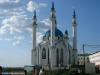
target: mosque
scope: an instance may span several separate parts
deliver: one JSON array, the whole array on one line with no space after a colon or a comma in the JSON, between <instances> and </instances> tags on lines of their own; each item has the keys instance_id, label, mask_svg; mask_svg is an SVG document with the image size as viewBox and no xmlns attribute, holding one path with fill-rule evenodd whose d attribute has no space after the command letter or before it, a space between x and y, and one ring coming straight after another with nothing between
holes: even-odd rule
<instances>
[{"instance_id":1,"label":"mosque","mask_svg":"<svg viewBox=\"0 0 100 75\"><path fill-rule=\"evenodd\" d=\"M33 31L33 45L32 54L31 61L32 65L42 65L44 67L50 67L52 69L56 69L60 67L68 67L69 65L73 65L77 64L77 25L76 18L75 9L74 11L72 19L73 36L73 40L72 44L73 42L72 46L69 42L68 32L66 29L64 34L63 32L62 34L62 30L61 32L57 27L56 15L56 11L54 5L54 3L52 3L51 12L50 18L51 24L50 23L51 27L50 30L49 30L44 34L42 42L40 42L37 46L36 43L36 34L37 24L38 26L37 22L36 11L34 11L33 21L32 25Z\"/></svg>"}]
</instances>

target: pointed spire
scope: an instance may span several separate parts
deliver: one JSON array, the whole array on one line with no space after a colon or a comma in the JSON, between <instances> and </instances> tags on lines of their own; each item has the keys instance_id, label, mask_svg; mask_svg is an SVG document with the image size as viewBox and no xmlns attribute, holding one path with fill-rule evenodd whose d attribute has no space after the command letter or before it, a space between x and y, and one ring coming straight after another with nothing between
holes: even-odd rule
<instances>
[{"instance_id":1,"label":"pointed spire","mask_svg":"<svg viewBox=\"0 0 100 75\"><path fill-rule=\"evenodd\" d=\"M54 2L52 2L51 13L51 18L50 19L56 23L54 24L57 24L56 17L56 13L54 5Z\"/></svg>"},{"instance_id":2,"label":"pointed spire","mask_svg":"<svg viewBox=\"0 0 100 75\"><path fill-rule=\"evenodd\" d=\"M73 13L73 17L72 21L73 25L76 25L77 24L76 19L76 13L74 8Z\"/></svg>"},{"instance_id":3,"label":"pointed spire","mask_svg":"<svg viewBox=\"0 0 100 75\"><path fill-rule=\"evenodd\" d=\"M34 14L33 18L35 21L36 17L36 10L34 10Z\"/></svg>"},{"instance_id":4,"label":"pointed spire","mask_svg":"<svg viewBox=\"0 0 100 75\"><path fill-rule=\"evenodd\" d=\"M54 2L52 2L52 6L51 10L54 11L55 11Z\"/></svg>"},{"instance_id":5,"label":"pointed spire","mask_svg":"<svg viewBox=\"0 0 100 75\"><path fill-rule=\"evenodd\" d=\"M76 18L76 15L75 10L74 8L73 14L73 18Z\"/></svg>"},{"instance_id":6,"label":"pointed spire","mask_svg":"<svg viewBox=\"0 0 100 75\"><path fill-rule=\"evenodd\" d=\"M51 12L51 16L52 18L57 16L54 14L56 13L54 5L54 2L52 2Z\"/></svg>"},{"instance_id":7,"label":"pointed spire","mask_svg":"<svg viewBox=\"0 0 100 75\"><path fill-rule=\"evenodd\" d=\"M36 11L35 9L34 12L33 21L33 25L37 25L37 24L36 21L37 23Z\"/></svg>"}]
</instances>

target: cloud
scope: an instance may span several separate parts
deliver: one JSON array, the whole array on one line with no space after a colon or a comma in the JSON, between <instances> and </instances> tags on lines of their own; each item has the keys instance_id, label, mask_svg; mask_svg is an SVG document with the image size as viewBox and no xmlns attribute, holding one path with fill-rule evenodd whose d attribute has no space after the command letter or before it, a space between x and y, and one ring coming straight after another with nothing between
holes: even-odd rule
<instances>
[{"instance_id":1,"label":"cloud","mask_svg":"<svg viewBox=\"0 0 100 75\"><path fill-rule=\"evenodd\" d=\"M36 40L38 45L42 40L43 34L44 33L39 32L37 32L36 37L38 38Z\"/></svg>"},{"instance_id":2,"label":"cloud","mask_svg":"<svg viewBox=\"0 0 100 75\"><path fill-rule=\"evenodd\" d=\"M14 46L19 45L22 41L23 40L28 39L26 38L22 38L21 34L22 35L24 36L22 37L27 37L31 39L33 35L32 32L32 20L31 16L27 16L29 15L25 13L29 13L27 11L32 12L35 10L33 9L38 9L39 11L39 8L42 8L47 6L47 4L43 3L38 3L34 1L29 1L27 5L27 10L26 12L26 8L22 5L18 6L20 4L20 0L0 0L1 2L0 1L0 6L2 6L2 8L0 8L0 18L1 20L0 25L1 23L0 30L0 40L3 40L8 41ZM46 30L47 31L50 27L50 23L49 19L43 19L43 20L38 22L37 31L37 35L36 33L37 39L37 43L40 43L42 40L42 38ZM31 35L29 36L26 35ZM10 7L11 5L11 9ZM15 36L16 34L16 38ZM7 6L4 6L5 5ZM6 9L3 9L4 8Z\"/></svg>"},{"instance_id":3,"label":"cloud","mask_svg":"<svg viewBox=\"0 0 100 75\"><path fill-rule=\"evenodd\" d=\"M19 0L0 0L0 4L5 3L19 3L21 1Z\"/></svg>"},{"instance_id":4,"label":"cloud","mask_svg":"<svg viewBox=\"0 0 100 75\"><path fill-rule=\"evenodd\" d=\"M9 42L13 39L8 38L5 38L4 40Z\"/></svg>"},{"instance_id":5,"label":"cloud","mask_svg":"<svg viewBox=\"0 0 100 75\"><path fill-rule=\"evenodd\" d=\"M24 38L24 36L14 36L14 38L13 36L14 40L23 40Z\"/></svg>"},{"instance_id":6,"label":"cloud","mask_svg":"<svg viewBox=\"0 0 100 75\"><path fill-rule=\"evenodd\" d=\"M9 12L9 14L13 14L12 15L8 17L6 15L4 19L3 17L1 20L0 33L0 40L3 41L1 40L7 41L13 45L14 46L19 45L22 41L23 40L22 36L18 37L15 37L15 35L19 35L17 36L21 35L25 36L25 34L24 34L26 30L25 30L29 25L31 20L29 19L28 19L27 15L26 15L21 12ZM7 12L9 11L5 11L5 13Z\"/></svg>"},{"instance_id":7,"label":"cloud","mask_svg":"<svg viewBox=\"0 0 100 75\"><path fill-rule=\"evenodd\" d=\"M16 41L11 44L14 46L15 46L21 43L20 42L19 40Z\"/></svg>"},{"instance_id":8,"label":"cloud","mask_svg":"<svg viewBox=\"0 0 100 75\"><path fill-rule=\"evenodd\" d=\"M39 22L39 26L40 28L49 29L50 27L50 21L47 17L46 19L43 19L43 20Z\"/></svg>"},{"instance_id":9,"label":"cloud","mask_svg":"<svg viewBox=\"0 0 100 75\"><path fill-rule=\"evenodd\" d=\"M50 26L50 19L46 18L48 19L45 19L39 22L46 24L44 25L49 26Z\"/></svg>"},{"instance_id":10,"label":"cloud","mask_svg":"<svg viewBox=\"0 0 100 75\"><path fill-rule=\"evenodd\" d=\"M13 37L13 41L12 45L15 46L20 44L23 39L24 41L24 36L15 36Z\"/></svg>"},{"instance_id":11,"label":"cloud","mask_svg":"<svg viewBox=\"0 0 100 75\"><path fill-rule=\"evenodd\" d=\"M1 13L0 11L0 19L3 19L8 18L14 15L18 16L22 15L20 16L26 16L26 13L25 15L26 11L25 13L24 8L22 7L18 7L20 8L7 9L0 9ZM26 17L26 18L27 18L28 17Z\"/></svg>"},{"instance_id":12,"label":"cloud","mask_svg":"<svg viewBox=\"0 0 100 75\"><path fill-rule=\"evenodd\" d=\"M13 35L19 34L17 35L21 34L19 35L23 34L21 35L25 36L24 33L26 32L28 35L28 31L32 39L33 34L32 33L32 27L30 26L33 26L29 24L29 20L31 19L26 19L26 16L23 16L19 14L15 15L14 15L9 18L7 18L2 21L2 25L3 24L0 29L0 35L8 35L6 34L10 35L8 34ZM36 33L37 40L37 44L41 42L42 40L42 38L45 32L49 29L50 29L50 23L49 19L43 19L43 20L38 22L37 29L37 35ZM21 37L15 36L13 37L15 38L12 38L14 42L13 41L13 46L15 46L21 43L21 40L25 39L23 38L20 36ZM32 23L31 20L30 22Z\"/></svg>"},{"instance_id":13,"label":"cloud","mask_svg":"<svg viewBox=\"0 0 100 75\"><path fill-rule=\"evenodd\" d=\"M5 10L3 9L8 9L9 10L15 8L17 8L25 6L20 0L0 0L0 9Z\"/></svg>"},{"instance_id":14,"label":"cloud","mask_svg":"<svg viewBox=\"0 0 100 75\"><path fill-rule=\"evenodd\" d=\"M3 19L1 28L0 29L0 34L6 34L6 32L9 32L9 34L18 33L22 33L22 31L25 27L26 26L28 25L28 21L26 17L26 16L19 14L15 14L17 15L12 15L11 17ZM16 11L16 13L17 13L17 12Z\"/></svg>"},{"instance_id":15,"label":"cloud","mask_svg":"<svg viewBox=\"0 0 100 75\"><path fill-rule=\"evenodd\" d=\"M34 1L29 1L27 5L27 10L30 12L32 12L36 9L38 9L42 7L46 7L48 5L44 3L37 3Z\"/></svg>"},{"instance_id":16,"label":"cloud","mask_svg":"<svg viewBox=\"0 0 100 75\"><path fill-rule=\"evenodd\" d=\"M26 30L30 33L32 33L32 27L27 27Z\"/></svg>"}]
</instances>

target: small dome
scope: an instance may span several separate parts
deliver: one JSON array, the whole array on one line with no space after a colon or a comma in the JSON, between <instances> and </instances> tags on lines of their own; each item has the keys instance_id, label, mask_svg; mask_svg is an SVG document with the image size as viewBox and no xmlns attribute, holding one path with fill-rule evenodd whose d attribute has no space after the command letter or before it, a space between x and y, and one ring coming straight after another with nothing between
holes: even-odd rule
<instances>
[{"instance_id":1,"label":"small dome","mask_svg":"<svg viewBox=\"0 0 100 75\"><path fill-rule=\"evenodd\" d=\"M58 36L63 37L63 33L58 29L56 27L55 32L55 36L58 37ZM45 33L44 37L50 37L51 33L51 30L49 30Z\"/></svg>"},{"instance_id":2,"label":"small dome","mask_svg":"<svg viewBox=\"0 0 100 75\"><path fill-rule=\"evenodd\" d=\"M66 30L65 29L65 34L68 35L68 31Z\"/></svg>"}]
</instances>

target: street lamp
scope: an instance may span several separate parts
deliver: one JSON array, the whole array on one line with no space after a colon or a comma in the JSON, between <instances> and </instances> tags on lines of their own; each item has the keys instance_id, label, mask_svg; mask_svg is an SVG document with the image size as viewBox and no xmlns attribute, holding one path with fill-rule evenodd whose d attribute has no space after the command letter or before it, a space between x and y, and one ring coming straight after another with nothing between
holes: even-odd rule
<instances>
[{"instance_id":1,"label":"street lamp","mask_svg":"<svg viewBox=\"0 0 100 75\"><path fill-rule=\"evenodd\" d=\"M83 50L84 62L84 68L83 71L85 75L85 49L84 51L85 44L83 44Z\"/></svg>"}]
</instances>

